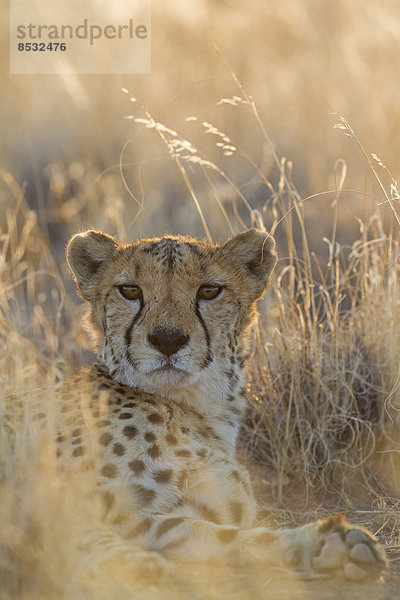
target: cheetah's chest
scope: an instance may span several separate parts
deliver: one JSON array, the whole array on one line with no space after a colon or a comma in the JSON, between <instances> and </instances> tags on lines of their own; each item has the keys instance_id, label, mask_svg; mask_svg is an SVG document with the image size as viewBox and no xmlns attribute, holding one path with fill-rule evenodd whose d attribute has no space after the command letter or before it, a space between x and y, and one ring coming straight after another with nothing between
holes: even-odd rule
<instances>
[{"instance_id":1,"label":"cheetah's chest","mask_svg":"<svg viewBox=\"0 0 400 600\"><path fill-rule=\"evenodd\" d=\"M190 429L184 414L166 404L145 402L126 402L109 408L108 425L103 432L99 432L99 441L101 446L102 464L99 475L101 486L112 487L122 487L139 511L168 511L190 495L190 488L194 480L202 476L210 482L218 477L212 474L216 467L208 459L213 454L202 439L201 432ZM200 427L204 434L210 434L209 428L204 423Z\"/></svg>"},{"instance_id":2,"label":"cheetah's chest","mask_svg":"<svg viewBox=\"0 0 400 600\"><path fill-rule=\"evenodd\" d=\"M218 429L218 421L196 410L129 388L100 379L94 382L90 379L88 388L84 388L78 422L76 411L69 407L65 415L65 423L69 432L60 442L60 454L73 458L73 468L93 469L98 488L104 497L107 506L119 506L112 512L118 521L119 513L134 513L145 519L150 514L177 512L182 515L213 520L217 523L243 525L250 523L254 516L252 495L246 482L248 475L237 463L234 457L233 447L224 436L225 429Z\"/></svg>"}]
</instances>

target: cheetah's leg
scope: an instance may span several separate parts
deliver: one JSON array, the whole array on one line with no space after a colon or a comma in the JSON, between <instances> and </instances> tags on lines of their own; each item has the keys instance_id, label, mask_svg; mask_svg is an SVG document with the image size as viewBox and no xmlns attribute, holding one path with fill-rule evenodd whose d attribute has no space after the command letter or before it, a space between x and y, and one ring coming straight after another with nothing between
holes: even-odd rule
<instances>
[{"instance_id":1,"label":"cheetah's leg","mask_svg":"<svg viewBox=\"0 0 400 600\"><path fill-rule=\"evenodd\" d=\"M388 564L384 551L375 537L364 528L351 525L340 515L292 529L270 530L264 527L249 529L219 525L204 520L177 515L162 516L151 516L147 523L147 532L142 531L135 541L149 549L158 551L167 557L176 558L180 560L206 560L219 561L226 564L242 564L257 563L284 568L292 568L306 577L342 577L353 580L379 579L385 572Z\"/></svg>"},{"instance_id":2,"label":"cheetah's leg","mask_svg":"<svg viewBox=\"0 0 400 600\"><path fill-rule=\"evenodd\" d=\"M158 553L144 548L124 539L107 527L98 527L87 532L80 543L81 565L89 576L97 577L101 575L116 578L120 581L130 582L140 579L148 579L153 581L169 573L170 565L166 559Z\"/></svg>"}]
</instances>

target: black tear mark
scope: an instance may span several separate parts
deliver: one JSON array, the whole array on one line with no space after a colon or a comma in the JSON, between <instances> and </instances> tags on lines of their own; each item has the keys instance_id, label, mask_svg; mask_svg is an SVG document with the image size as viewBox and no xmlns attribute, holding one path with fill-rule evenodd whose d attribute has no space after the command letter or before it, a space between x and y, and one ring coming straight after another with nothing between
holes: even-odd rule
<instances>
[{"instance_id":1,"label":"black tear mark","mask_svg":"<svg viewBox=\"0 0 400 600\"><path fill-rule=\"evenodd\" d=\"M210 340L210 335L206 325L201 314L199 306L199 300L197 297L195 307L195 313L201 324L204 331L206 341L207 349L207 354L205 360L202 365L202 368L204 368L212 362L213 358L211 353Z\"/></svg>"},{"instance_id":2,"label":"black tear mark","mask_svg":"<svg viewBox=\"0 0 400 600\"><path fill-rule=\"evenodd\" d=\"M125 334L125 338L126 346L129 347L131 343L131 338L132 330L137 321L138 320L145 305L143 300L144 299L140 298L140 307L137 313L133 319Z\"/></svg>"}]
</instances>

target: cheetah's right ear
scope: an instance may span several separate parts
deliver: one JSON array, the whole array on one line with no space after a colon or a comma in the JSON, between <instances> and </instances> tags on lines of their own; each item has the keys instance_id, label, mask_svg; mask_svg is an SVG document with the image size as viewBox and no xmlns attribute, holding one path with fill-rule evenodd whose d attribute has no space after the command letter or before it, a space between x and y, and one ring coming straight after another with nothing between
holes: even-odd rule
<instances>
[{"instance_id":1,"label":"cheetah's right ear","mask_svg":"<svg viewBox=\"0 0 400 600\"><path fill-rule=\"evenodd\" d=\"M277 256L275 248L275 242L272 236L266 232L255 228L251 228L232 237L224 244L220 248L222 255L240 272L246 283L246 289L252 301L261 297L265 290L269 282L271 274L277 262Z\"/></svg>"},{"instance_id":2,"label":"cheetah's right ear","mask_svg":"<svg viewBox=\"0 0 400 600\"><path fill-rule=\"evenodd\" d=\"M70 240L67 246L67 261L75 280L79 292L84 299L90 301L93 299L98 274L105 262L115 255L119 247L118 243L113 237L98 231L91 230L74 235Z\"/></svg>"}]
</instances>

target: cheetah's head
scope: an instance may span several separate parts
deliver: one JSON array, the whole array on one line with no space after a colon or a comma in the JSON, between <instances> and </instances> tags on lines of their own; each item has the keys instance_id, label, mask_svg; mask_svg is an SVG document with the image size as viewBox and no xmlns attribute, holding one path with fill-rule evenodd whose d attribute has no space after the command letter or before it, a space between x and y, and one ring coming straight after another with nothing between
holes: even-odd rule
<instances>
[{"instance_id":1,"label":"cheetah's head","mask_svg":"<svg viewBox=\"0 0 400 600\"><path fill-rule=\"evenodd\" d=\"M90 318L100 340L100 359L114 378L122 383L160 394L169 390L190 386L200 380L207 386L219 383L234 373L233 365L240 363L241 340L252 319L256 302L265 290L276 261L275 245L272 236L255 229L250 229L233 237L221 245L213 245L190 237L168 236L161 238L140 240L129 244L122 244L104 233L92 230L75 235L67 246L67 259L81 296L90 303ZM228 381L225 386L228 393L232 393L232 386Z\"/></svg>"}]
</instances>

